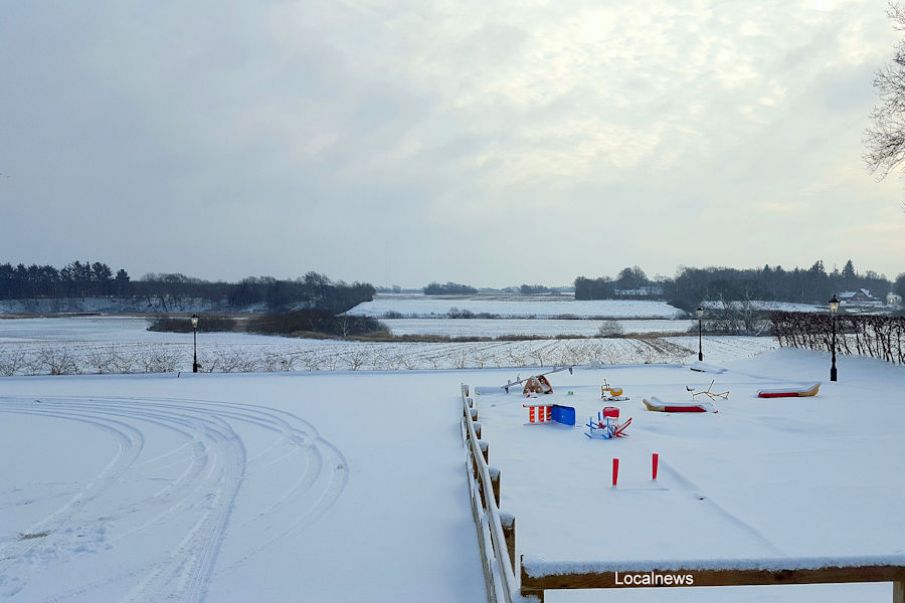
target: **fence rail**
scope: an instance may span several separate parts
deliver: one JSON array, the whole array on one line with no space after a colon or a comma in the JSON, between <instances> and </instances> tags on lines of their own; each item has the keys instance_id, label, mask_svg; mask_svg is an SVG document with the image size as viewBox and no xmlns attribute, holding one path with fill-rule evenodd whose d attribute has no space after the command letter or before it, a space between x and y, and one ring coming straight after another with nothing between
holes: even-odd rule
<instances>
[{"instance_id":1,"label":"fence rail","mask_svg":"<svg viewBox=\"0 0 905 603\"><path fill-rule=\"evenodd\" d=\"M489 445L480 439L482 431L473 399L469 395L469 385L462 384L461 391L463 410L463 435L466 446L466 465L472 504L472 512L476 525L489 603L510 603L519 600L515 561L515 517L500 511L500 470L489 466Z\"/></svg>"}]
</instances>

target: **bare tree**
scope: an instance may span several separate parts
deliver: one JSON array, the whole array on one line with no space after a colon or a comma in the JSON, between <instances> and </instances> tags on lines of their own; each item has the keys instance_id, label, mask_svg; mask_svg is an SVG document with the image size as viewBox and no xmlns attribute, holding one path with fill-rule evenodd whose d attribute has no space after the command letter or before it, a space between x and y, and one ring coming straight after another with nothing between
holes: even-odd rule
<instances>
[{"instance_id":1,"label":"bare tree","mask_svg":"<svg viewBox=\"0 0 905 603\"><path fill-rule=\"evenodd\" d=\"M151 373L156 373L175 372L180 363L180 356L177 351L164 347L149 347L138 361L144 372Z\"/></svg>"},{"instance_id":2,"label":"bare tree","mask_svg":"<svg viewBox=\"0 0 905 603\"><path fill-rule=\"evenodd\" d=\"M361 346L354 346L349 349L343 354L348 370L355 371L361 370L364 364L370 360L370 350L367 349Z\"/></svg>"},{"instance_id":3,"label":"bare tree","mask_svg":"<svg viewBox=\"0 0 905 603\"><path fill-rule=\"evenodd\" d=\"M872 125L866 130L864 159L870 171L882 179L905 161L905 39L897 45L891 63L877 73L873 83L879 97L879 102L871 114ZM905 31L905 7L891 1L886 12L896 30Z\"/></svg>"},{"instance_id":4,"label":"bare tree","mask_svg":"<svg viewBox=\"0 0 905 603\"><path fill-rule=\"evenodd\" d=\"M63 348L46 347L39 350L37 356L38 362L45 372L51 375L79 374L80 370L77 358L67 349Z\"/></svg>"},{"instance_id":5,"label":"bare tree","mask_svg":"<svg viewBox=\"0 0 905 603\"><path fill-rule=\"evenodd\" d=\"M0 375L7 376L13 376L21 369L25 367L27 358L25 352L20 349L5 349L0 352Z\"/></svg>"}]
</instances>

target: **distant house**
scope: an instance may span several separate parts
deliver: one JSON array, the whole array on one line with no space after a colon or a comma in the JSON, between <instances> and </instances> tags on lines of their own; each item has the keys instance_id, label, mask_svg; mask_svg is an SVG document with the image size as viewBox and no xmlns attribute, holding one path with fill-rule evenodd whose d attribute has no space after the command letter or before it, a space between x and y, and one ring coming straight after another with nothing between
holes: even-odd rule
<instances>
[{"instance_id":1,"label":"distant house","mask_svg":"<svg viewBox=\"0 0 905 603\"><path fill-rule=\"evenodd\" d=\"M871 295L870 291L862 288L855 291L845 291L838 294L838 298L841 305L868 304L873 304L882 303L881 301Z\"/></svg>"},{"instance_id":2,"label":"distant house","mask_svg":"<svg viewBox=\"0 0 905 603\"><path fill-rule=\"evenodd\" d=\"M890 292L886 296L886 304L889 306L902 306L902 297L896 293Z\"/></svg>"}]
</instances>

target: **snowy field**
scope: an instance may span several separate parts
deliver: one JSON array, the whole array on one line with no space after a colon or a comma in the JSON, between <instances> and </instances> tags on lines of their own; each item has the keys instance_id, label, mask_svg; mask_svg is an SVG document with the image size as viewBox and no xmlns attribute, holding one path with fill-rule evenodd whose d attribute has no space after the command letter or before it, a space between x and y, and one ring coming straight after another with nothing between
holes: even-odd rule
<instances>
[{"instance_id":1,"label":"snowy field","mask_svg":"<svg viewBox=\"0 0 905 603\"><path fill-rule=\"evenodd\" d=\"M544 366L556 364L688 362L697 355L697 336L609 339L420 343L398 342L373 343L302 339L232 333L200 333L198 352L203 371L224 372L286 371L363 371ZM0 375L95 373L176 372L192 369L192 334L147 332L145 319L110 317L0 319ZM707 337L705 341L705 354L713 353L722 358L747 357L778 346L770 337Z\"/></svg>"},{"instance_id":2,"label":"snowy field","mask_svg":"<svg viewBox=\"0 0 905 603\"><path fill-rule=\"evenodd\" d=\"M763 565L777 567L816 557L829 559L878 556L902 562L905 558L901 535L905 530L905 443L901 393L905 388L905 369L862 358L842 358L839 383L823 383L818 397L765 400L754 397L757 389L825 381L829 368L829 355L799 350L780 350L753 358L725 363L729 371L719 374L693 372L682 366L635 366L552 375L556 394L542 399L576 407L579 426L529 425L522 395L477 395L476 402L492 465L502 470L502 509L516 515L518 548L528 564L541 562L564 568L578 564L635 562L641 568L672 562L728 564L735 560L759 560ZM891 584L772 587L643 591L639 590L547 592L547 601L713 601L793 601L884 602L891 599ZM631 400L619 403L623 419L634 417L627 438L609 441L587 439L581 425L604 406L598 395L603 378L623 388ZM715 379L714 391L730 390L730 400L716 400L717 414L670 414L645 411L640 398L654 396L664 400L690 400L685 385L705 388ZM660 477L651 482L651 452L660 453ZM611 487L611 460L620 457L619 487ZM471 385L498 385L505 372L495 380L484 372Z\"/></svg>"},{"instance_id":3,"label":"snowy field","mask_svg":"<svg viewBox=\"0 0 905 603\"><path fill-rule=\"evenodd\" d=\"M25 603L133 601L137 602L362 601L483 601L483 579L467 494L457 398L441 394L458 390L459 374L438 372L429 374L327 374L102 376L1 378L0 386L0 600Z\"/></svg>"},{"instance_id":4,"label":"snowy field","mask_svg":"<svg viewBox=\"0 0 905 603\"><path fill-rule=\"evenodd\" d=\"M475 313L488 313L510 318L529 317L549 318L567 314L580 317L635 318L655 318L670 319L681 315L682 311L661 301L613 300L585 300L577 301L568 296L556 297L539 297L447 296L397 295L377 295L373 301L360 304L348 312L349 314L382 317L388 312L397 312L408 318L445 316L451 309L466 310Z\"/></svg>"},{"instance_id":5,"label":"snowy field","mask_svg":"<svg viewBox=\"0 0 905 603\"><path fill-rule=\"evenodd\" d=\"M460 427L459 382L492 387L516 376L512 370L244 374L0 377L0 599L14 602L187 601L484 602L483 581L467 493ZM905 448L900 393L905 387L905 369L866 359L840 359L840 383L824 383L817 398L761 400L752 397L756 388L823 380L829 367L826 354L786 349L750 357L713 345L707 361L730 369L722 374L698 373L679 366L625 366L554 374L555 398L576 407L581 421L600 408L599 385L604 376L633 398L619 405L635 421L622 441L589 441L579 428L527 425L520 395L480 395L476 399L492 464L502 470L502 508L517 516L518 552L529 560L603 562L757 558L780 563L802 557L902 556L901 534L905 528ZM547 601L780 602L888 602L890 584L636 591L549 591ZM704 386L713 378L732 394L715 415L654 414L641 409L640 396L686 399L685 385ZM652 450L662 454L660 479L651 484L648 465ZM622 460L620 486L610 488L610 459Z\"/></svg>"},{"instance_id":6,"label":"snowy field","mask_svg":"<svg viewBox=\"0 0 905 603\"><path fill-rule=\"evenodd\" d=\"M563 335L596 336L603 322L599 320L543 319L466 319L434 318L413 318L409 319L380 319L396 335L436 335L456 337L497 337L509 335L523 335L552 337ZM698 321L658 319L653 320L629 319L612 321L619 325L623 335L660 333L667 334L684 334L692 327L696 327Z\"/></svg>"}]
</instances>

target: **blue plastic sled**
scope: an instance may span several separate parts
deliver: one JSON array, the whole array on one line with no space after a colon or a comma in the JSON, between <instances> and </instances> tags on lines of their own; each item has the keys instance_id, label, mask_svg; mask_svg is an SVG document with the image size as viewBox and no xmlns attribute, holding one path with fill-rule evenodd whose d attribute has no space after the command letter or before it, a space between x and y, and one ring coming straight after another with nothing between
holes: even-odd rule
<instances>
[{"instance_id":1,"label":"blue plastic sled","mask_svg":"<svg viewBox=\"0 0 905 603\"><path fill-rule=\"evenodd\" d=\"M552 420L561 424L574 426L576 423L576 415L574 407L553 404L551 412Z\"/></svg>"}]
</instances>

